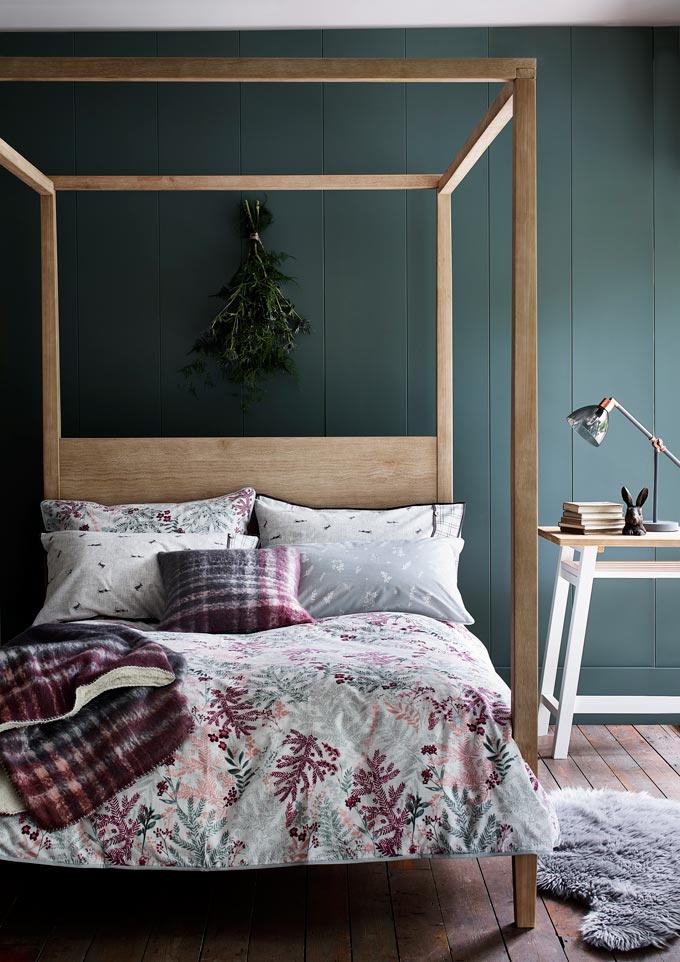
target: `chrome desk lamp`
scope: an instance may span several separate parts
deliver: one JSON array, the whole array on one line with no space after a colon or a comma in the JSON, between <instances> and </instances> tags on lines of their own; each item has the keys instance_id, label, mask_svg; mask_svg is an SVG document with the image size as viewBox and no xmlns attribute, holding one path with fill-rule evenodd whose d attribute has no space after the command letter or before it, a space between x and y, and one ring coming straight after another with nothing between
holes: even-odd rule
<instances>
[{"instance_id":1,"label":"chrome desk lamp","mask_svg":"<svg viewBox=\"0 0 680 962\"><path fill-rule=\"evenodd\" d=\"M654 449L653 492L653 519L650 523L645 520L645 527L649 532L678 531L678 522L657 520L658 464L659 454L664 454L679 468L680 460L668 450L661 439L654 436L614 398L604 398L599 405L587 405L576 410L567 417L568 423L576 433L595 447L599 447L606 436L609 425L609 413L616 408L650 441Z\"/></svg>"}]
</instances>

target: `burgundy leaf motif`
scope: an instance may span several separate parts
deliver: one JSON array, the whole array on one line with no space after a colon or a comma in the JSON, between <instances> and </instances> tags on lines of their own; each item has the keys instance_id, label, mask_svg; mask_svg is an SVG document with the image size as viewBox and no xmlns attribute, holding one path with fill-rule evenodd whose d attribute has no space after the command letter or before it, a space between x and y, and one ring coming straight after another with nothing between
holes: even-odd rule
<instances>
[{"instance_id":1,"label":"burgundy leaf motif","mask_svg":"<svg viewBox=\"0 0 680 962\"><path fill-rule=\"evenodd\" d=\"M405 783L401 782L396 786L388 786L401 772L391 762L385 767L386 755L376 749L372 757L366 759L366 768L360 768L354 773L353 790L346 802L347 807L354 808L362 798L367 796L373 798L373 804L366 803L359 806L358 810L362 815L369 830L377 841L376 848L386 857L395 857L400 854L402 838L407 819L407 806L398 804L405 790Z\"/></svg>"},{"instance_id":2,"label":"burgundy leaf motif","mask_svg":"<svg viewBox=\"0 0 680 962\"><path fill-rule=\"evenodd\" d=\"M140 797L139 792L132 795L113 796L103 809L90 816L93 827L100 837L108 858L114 865L124 865L129 864L138 827L138 817L128 817L137 804ZM109 834L108 838L104 837Z\"/></svg>"},{"instance_id":3,"label":"burgundy leaf motif","mask_svg":"<svg viewBox=\"0 0 680 962\"><path fill-rule=\"evenodd\" d=\"M289 796L294 802L300 794L305 793L319 782L323 782L327 774L332 774L338 771L338 767L335 763L340 754L338 750L326 743L321 743L314 735L305 735L295 729L289 733L282 744L290 748L290 752L280 757L277 763L277 769L272 776L276 786L274 793L283 803Z\"/></svg>"},{"instance_id":4,"label":"burgundy leaf motif","mask_svg":"<svg viewBox=\"0 0 680 962\"><path fill-rule=\"evenodd\" d=\"M206 715L207 723L214 724L220 728L220 735L226 739L233 732L237 738L246 737L255 730L259 713L247 696L246 689L233 685L226 687L223 691L218 689L211 689L212 698L209 704L210 709Z\"/></svg>"},{"instance_id":5,"label":"burgundy leaf motif","mask_svg":"<svg viewBox=\"0 0 680 962\"><path fill-rule=\"evenodd\" d=\"M456 717L462 718L471 732L485 734L485 725L490 719L499 727L510 731L510 713L508 707L495 693L483 688L476 689L467 687L463 691L462 698L455 699L450 695L441 701L434 698L430 699L433 706L428 718L428 727L431 731L440 723L452 723Z\"/></svg>"}]
</instances>

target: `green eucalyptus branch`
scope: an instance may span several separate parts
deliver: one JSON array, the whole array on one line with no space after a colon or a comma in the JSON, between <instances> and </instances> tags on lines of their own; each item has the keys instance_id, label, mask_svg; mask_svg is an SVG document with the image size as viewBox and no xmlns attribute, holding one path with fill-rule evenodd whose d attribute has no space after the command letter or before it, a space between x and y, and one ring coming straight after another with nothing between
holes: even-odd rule
<instances>
[{"instance_id":1,"label":"green eucalyptus branch","mask_svg":"<svg viewBox=\"0 0 680 962\"><path fill-rule=\"evenodd\" d=\"M265 250L259 235L272 224L273 217L267 206L257 200L253 205L244 198L241 207L241 233L248 241L248 250L244 260L228 285L224 285L215 296L226 302L210 325L197 339L191 351L197 358L181 370L194 389L197 376L210 385L209 364L213 363L233 382L242 386L244 409L263 394L263 380L279 371L298 377L292 354L296 345L296 335L310 333L310 324L299 315L291 301L282 293L281 286L293 279L279 269L288 256L284 253Z\"/></svg>"}]
</instances>

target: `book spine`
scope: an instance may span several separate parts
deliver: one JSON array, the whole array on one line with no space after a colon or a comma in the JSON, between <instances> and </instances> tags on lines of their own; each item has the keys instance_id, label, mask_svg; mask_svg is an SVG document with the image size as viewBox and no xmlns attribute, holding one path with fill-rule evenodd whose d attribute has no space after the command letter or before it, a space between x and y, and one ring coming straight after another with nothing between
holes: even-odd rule
<instances>
[{"instance_id":1,"label":"book spine","mask_svg":"<svg viewBox=\"0 0 680 962\"><path fill-rule=\"evenodd\" d=\"M622 506L614 503L606 503L595 505L581 504L573 502L563 502L563 511L569 511L581 514L613 513L622 511Z\"/></svg>"},{"instance_id":2,"label":"book spine","mask_svg":"<svg viewBox=\"0 0 680 962\"><path fill-rule=\"evenodd\" d=\"M594 528L586 526L580 526L560 523L559 526L560 530L571 533L586 534L620 534L623 529L623 525L604 527L600 527Z\"/></svg>"}]
</instances>

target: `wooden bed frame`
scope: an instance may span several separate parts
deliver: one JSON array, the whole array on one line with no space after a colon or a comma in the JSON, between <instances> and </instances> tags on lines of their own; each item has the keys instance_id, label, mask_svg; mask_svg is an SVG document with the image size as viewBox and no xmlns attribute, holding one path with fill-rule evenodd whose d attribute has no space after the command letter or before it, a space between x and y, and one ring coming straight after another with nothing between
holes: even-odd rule
<instances>
[{"instance_id":1,"label":"wooden bed frame","mask_svg":"<svg viewBox=\"0 0 680 962\"><path fill-rule=\"evenodd\" d=\"M451 233L451 194L507 123L513 119L511 502L511 671L513 734L526 762L537 771L537 296L535 59L359 59L13 58L0 58L0 81L259 82L504 82L504 86L444 174L244 176L45 176L4 141L0 141L0 164L40 194L41 219L44 496L97 500L106 503L140 500L183 500L220 494L248 483L274 496L319 506L383 507L453 498L452 254ZM427 189L437 191L436 436L359 438L65 438L61 436L56 218L56 193L65 190L342 190ZM536 903L536 855L513 856L515 922L520 928L534 927Z\"/></svg>"}]
</instances>

